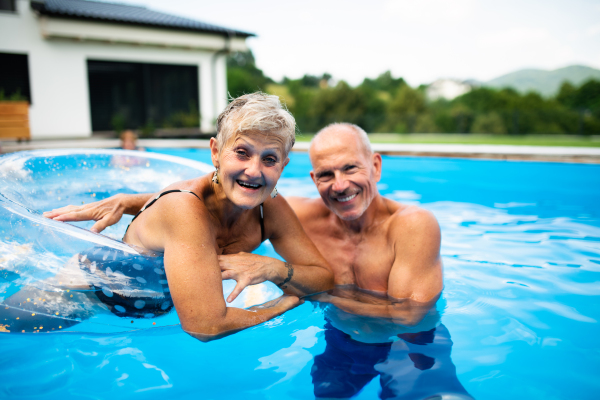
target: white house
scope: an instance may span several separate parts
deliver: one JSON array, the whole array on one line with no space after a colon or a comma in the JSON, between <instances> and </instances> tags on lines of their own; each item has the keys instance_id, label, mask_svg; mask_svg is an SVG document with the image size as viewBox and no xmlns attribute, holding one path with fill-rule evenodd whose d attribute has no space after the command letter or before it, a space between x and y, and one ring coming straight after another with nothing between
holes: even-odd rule
<instances>
[{"instance_id":1,"label":"white house","mask_svg":"<svg viewBox=\"0 0 600 400\"><path fill-rule=\"evenodd\" d=\"M473 86L472 84L466 81L461 81L453 79L438 79L429 85L426 90L426 95L429 100L436 100L442 98L447 100L451 100L472 90Z\"/></svg>"},{"instance_id":2,"label":"white house","mask_svg":"<svg viewBox=\"0 0 600 400\"><path fill-rule=\"evenodd\" d=\"M89 137L94 132L112 130L116 127L138 129L150 124L158 127L190 126L200 116L200 130L205 133L214 132L216 116L227 105L226 58L228 51L246 51L246 38L254 34L229 29L136 6L81 0L0 0L0 88L6 97L17 91L30 101L30 133L34 139Z\"/></svg>"}]
</instances>

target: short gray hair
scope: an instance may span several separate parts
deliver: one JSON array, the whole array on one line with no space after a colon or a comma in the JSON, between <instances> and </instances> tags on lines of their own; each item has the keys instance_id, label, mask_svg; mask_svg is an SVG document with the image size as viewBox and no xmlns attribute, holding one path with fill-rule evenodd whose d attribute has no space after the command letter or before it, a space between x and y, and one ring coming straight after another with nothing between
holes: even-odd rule
<instances>
[{"instance_id":1,"label":"short gray hair","mask_svg":"<svg viewBox=\"0 0 600 400\"><path fill-rule=\"evenodd\" d=\"M232 100L217 118L217 133L216 138L218 151L221 151L224 145L235 136L244 132L254 130L263 132L269 135L274 135L283 141L286 157L295 142L296 123L294 118L280 101L278 96L270 95L260 92L256 92L238 97Z\"/></svg>"},{"instance_id":2,"label":"short gray hair","mask_svg":"<svg viewBox=\"0 0 600 400\"><path fill-rule=\"evenodd\" d=\"M372 155L373 153L372 147L370 141L366 132L362 128L357 125L349 123L333 123L326 126L320 130L316 134L311 141L310 147L312 147L313 142L322 134L326 131L331 130L344 129L348 129L354 131L358 136L364 148L368 155Z\"/></svg>"}]
</instances>

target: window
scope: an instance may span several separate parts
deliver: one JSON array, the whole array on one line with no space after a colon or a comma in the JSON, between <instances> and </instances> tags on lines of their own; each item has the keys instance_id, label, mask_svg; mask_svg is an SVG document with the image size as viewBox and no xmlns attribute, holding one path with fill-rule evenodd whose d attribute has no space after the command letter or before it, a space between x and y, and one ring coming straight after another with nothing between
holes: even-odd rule
<instances>
[{"instance_id":1,"label":"window","mask_svg":"<svg viewBox=\"0 0 600 400\"><path fill-rule=\"evenodd\" d=\"M25 100L31 102L30 85L28 63L28 56L24 54L0 53L0 99L9 100Z\"/></svg>"},{"instance_id":2,"label":"window","mask_svg":"<svg viewBox=\"0 0 600 400\"><path fill-rule=\"evenodd\" d=\"M181 128L199 128L199 103L198 66L193 66L87 60L92 125L92 131L102 131L130 129Z\"/></svg>"},{"instance_id":3,"label":"window","mask_svg":"<svg viewBox=\"0 0 600 400\"><path fill-rule=\"evenodd\" d=\"M17 11L16 6L16 0L0 0L0 11L11 12L15 12Z\"/></svg>"}]
</instances>

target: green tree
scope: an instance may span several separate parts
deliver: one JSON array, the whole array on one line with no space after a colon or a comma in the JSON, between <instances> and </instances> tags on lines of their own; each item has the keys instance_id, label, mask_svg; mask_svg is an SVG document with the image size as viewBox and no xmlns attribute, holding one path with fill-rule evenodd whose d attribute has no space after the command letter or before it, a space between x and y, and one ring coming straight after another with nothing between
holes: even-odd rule
<instances>
[{"instance_id":1,"label":"green tree","mask_svg":"<svg viewBox=\"0 0 600 400\"><path fill-rule=\"evenodd\" d=\"M585 108L591 111L600 117L600 81L594 80L589 80L582 85L577 91L575 98L575 107Z\"/></svg>"},{"instance_id":2,"label":"green tree","mask_svg":"<svg viewBox=\"0 0 600 400\"><path fill-rule=\"evenodd\" d=\"M503 120L498 113L492 112L491 113L481 114L476 117L471 127L471 132L475 133L507 134L507 131Z\"/></svg>"},{"instance_id":3,"label":"green tree","mask_svg":"<svg viewBox=\"0 0 600 400\"><path fill-rule=\"evenodd\" d=\"M419 115L425 112L426 108L425 96L422 91L416 90L407 85L403 85L398 90L388 105L386 126L390 131L400 133L409 133L414 132L416 126L416 122Z\"/></svg>"},{"instance_id":4,"label":"green tree","mask_svg":"<svg viewBox=\"0 0 600 400\"><path fill-rule=\"evenodd\" d=\"M570 108L574 108L576 94L577 90L574 85L567 81L562 83L562 84L556 97L557 101L565 106Z\"/></svg>"},{"instance_id":5,"label":"green tree","mask_svg":"<svg viewBox=\"0 0 600 400\"><path fill-rule=\"evenodd\" d=\"M314 132L331 123L336 122L347 122L359 125L368 132L374 131L379 123L385 116L385 106L383 102L375 96L374 92L364 88L353 88L344 81L340 81L336 86L324 89L320 89L315 93L306 116L311 122L307 126L309 130Z\"/></svg>"},{"instance_id":6,"label":"green tree","mask_svg":"<svg viewBox=\"0 0 600 400\"><path fill-rule=\"evenodd\" d=\"M228 92L232 97L236 97L257 91L265 91L268 84L273 83L273 80L265 76L262 70L256 67L254 56L250 50L246 52L239 52L231 54L227 59L227 78Z\"/></svg>"},{"instance_id":7,"label":"green tree","mask_svg":"<svg viewBox=\"0 0 600 400\"><path fill-rule=\"evenodd\" d=\"M441 131L436 124L433 116L429 113L425 113L418 116L416 120L414 132L417 133L437 133Z\"/></svg>"},{"instance_id":8,"label":"green tree","mask_svg":"<svg viewBox=\"0 0 600 400\"><path fill-rule=\"evenodd\" d=\"M406 84L403 78L394 78L389 70L379 75L376 79L365 78L361 86L370 88L376 91L382 91L391 94L395 93L398 89Z\"/></svg>"},{"instance_id":9,"label":"green tree","mask_svg":"<svg viewBox=\"0 0 600 400\"><path fill-rule=\"evenodd\" d=\"M587 134L596 134L600 133L600 81L592 79L584 83L578 88L567 82L563 83L556 97L556 101L565 107L569 108L573 115L567 128L570 133Z\"/></svg>"}]
</instances>

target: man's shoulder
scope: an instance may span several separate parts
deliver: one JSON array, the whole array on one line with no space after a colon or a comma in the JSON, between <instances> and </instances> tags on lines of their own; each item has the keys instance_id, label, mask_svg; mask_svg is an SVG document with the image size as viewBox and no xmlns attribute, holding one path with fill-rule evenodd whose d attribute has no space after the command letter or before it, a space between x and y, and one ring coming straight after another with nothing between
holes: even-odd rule
<instances>
[{"instance_id":1,"label":"man's shoulder","mask_svg":"<svg viewBox=\"0 0 600 400\"><path fill-rule=\"evenodd\" d=\"M312 198L298 197L292 196L294 197L286 197L286 199L293 210L301 221L307 218L314 218L323 217L329 215L330 211L326 206L320 197L318 198Z\"/></svg>"},{"instance_id":2,"label":"man's shoulder","mask_svg":"<svg viewBox=\"0 0 600 400\"><path fill-rule=\"evenodd\" d=\"M404 204L388 199L384 198L391 212L390 221L390 231L394 234L402 234L406 233L415 234L439 234L439 225L436 218L433 213L416 205L410 205Z\"/></svg>"}]
</instances>

